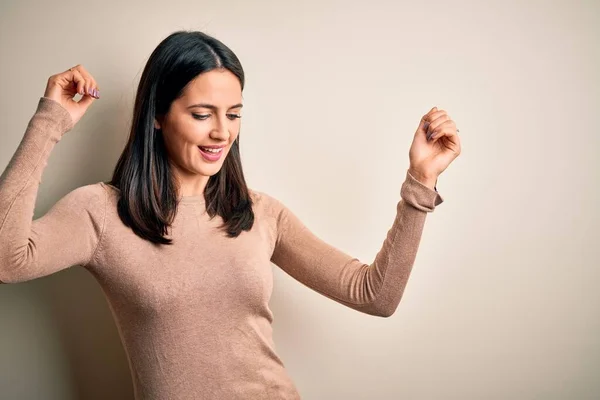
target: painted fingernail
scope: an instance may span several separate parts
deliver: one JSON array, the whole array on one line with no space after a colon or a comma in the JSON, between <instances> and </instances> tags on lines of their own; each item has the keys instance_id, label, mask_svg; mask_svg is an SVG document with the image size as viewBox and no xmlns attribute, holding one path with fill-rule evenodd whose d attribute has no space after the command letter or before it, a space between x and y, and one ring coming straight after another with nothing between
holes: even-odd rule
<instances>
[{"instance_id":1,"label":"painted fingernail","mask_svg":"<svg viewBox=\"0 0 600 400\"><path fill-rule=\"evenodd\" d=\"M88 90L88 94L91 95L93 95L93 91L92 88L89 88Z\"/></svg>"}]
</instances>

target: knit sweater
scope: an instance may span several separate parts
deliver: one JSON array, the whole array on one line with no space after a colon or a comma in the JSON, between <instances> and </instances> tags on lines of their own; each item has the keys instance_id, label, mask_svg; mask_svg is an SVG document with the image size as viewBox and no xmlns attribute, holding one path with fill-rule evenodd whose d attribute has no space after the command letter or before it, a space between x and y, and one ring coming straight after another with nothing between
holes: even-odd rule
<instances>
[{"instance_id":1,"label":"knit sweater","mask_svg":"<svg viewBox=\"0 0 600 400\"><path fill-rule=\"evenodd\" d=\"M79 187L64 195L43 217L32 220L37 195L43 172L52 149L73 126L69 113L58 102L42 96L18 147L0 178L0 281L7 283L23 282L45 276L75 265L83 266L94 276L106 296L128 358L136 399L300 399L299 393L276 351L272 335L273 315L268 305L273 287L272 263L301 283L332 300L363 313L383 317L393 314L400 301L415 259L427 214L443 201L440 195L414 178L408 171L401 187L394 221L372 263L366 264L323 241L310 231L291 210L275 198L261 191L250 189L255 217L253 228L229 239L218 226L224 221L218 216L211 219L206 212L204 196L186 196L181 199L170 233L174 245L158 245L142 239L122 223L116 210L120 190L102 181Z\"/></svg>"}]
</instances>

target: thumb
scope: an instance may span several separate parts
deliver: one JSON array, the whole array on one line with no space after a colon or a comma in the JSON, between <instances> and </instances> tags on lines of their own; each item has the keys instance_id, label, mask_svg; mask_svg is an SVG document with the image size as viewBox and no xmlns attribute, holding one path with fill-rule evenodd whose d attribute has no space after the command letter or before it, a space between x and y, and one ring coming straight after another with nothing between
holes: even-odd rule
<instances>
[{"instance_id":1,"label":"thumb","mask_svg":"<svg viewBox=\"0 0 600 400\"><path fill-rule=\"evenodd\" d=\"M92 95L85 95L77 101L73 100L75 99L70 99L69 110L72 119L74 124L78 123L78 122L83 116L86 112L89 107L95 100Z\"/></svg>"},{"instance_id":2,"label":"thumb","mask_svg":"<svg viewBox=\"0 0 600 400\"><path fill-rule=\"evenodd\" d=\"M88 94L85 94L77 103L78 107L80 108L80 112L83 114L95 100L96 99L92 96Z\"/></svg>"}]
</instances>

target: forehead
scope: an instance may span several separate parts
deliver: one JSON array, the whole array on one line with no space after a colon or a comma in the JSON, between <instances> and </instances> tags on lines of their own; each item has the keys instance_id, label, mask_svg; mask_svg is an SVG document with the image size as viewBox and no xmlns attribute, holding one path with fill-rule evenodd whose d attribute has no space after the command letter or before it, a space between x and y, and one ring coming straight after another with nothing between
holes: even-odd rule
<instances>
[{"instance_id":1,"label":"forehead","mask_svg":"<svg viewBox=\"0 0 600 400\"><path fill-rule=\"evenodd\" d=\"M240 82L236 76L228 70L224 69L212 70L201 74L188 83L183 92L182 99L187 102L194 102L199 101L211 103L220 106L229 106L233 104L241 102L242 94Z\"/></svg>"}]
</instances>

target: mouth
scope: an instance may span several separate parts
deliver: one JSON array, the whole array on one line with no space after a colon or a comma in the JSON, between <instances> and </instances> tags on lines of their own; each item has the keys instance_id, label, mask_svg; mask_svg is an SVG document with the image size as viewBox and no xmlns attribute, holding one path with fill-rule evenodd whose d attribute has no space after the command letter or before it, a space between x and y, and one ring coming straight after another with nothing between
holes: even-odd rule
<instances>
[{"instance_id":1,"label":"mouth","mask_svg":"<svg viewBox=\"0 0 600 400\"><path fill-rule=\"evenodd\" d=\"M215 162L213 161L218 161L221 157L224 151L224 146L198 146L198 148L203 158L208 161Z\"/></svg>"}]
</instances>

